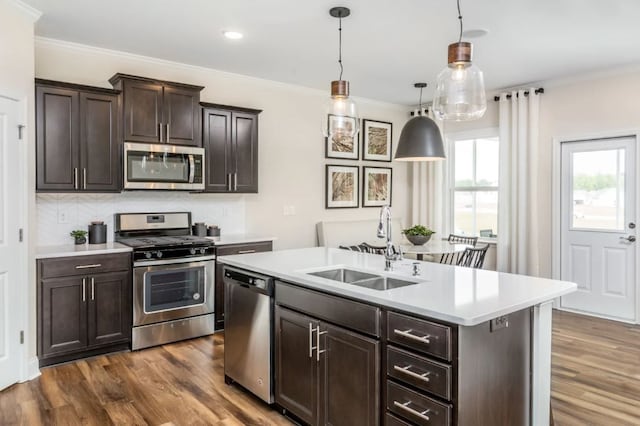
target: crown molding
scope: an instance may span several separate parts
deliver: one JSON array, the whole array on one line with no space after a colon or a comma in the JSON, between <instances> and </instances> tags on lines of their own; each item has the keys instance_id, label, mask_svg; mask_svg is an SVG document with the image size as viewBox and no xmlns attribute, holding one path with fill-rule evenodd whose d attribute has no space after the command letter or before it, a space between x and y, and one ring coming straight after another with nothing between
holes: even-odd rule
<instances>
[{"instance_id":1,"label":"crown molding","mask_svg":"<svg viewBox=\"0 0 640 426\"><path fill-rule=\"evenodd\" d=\"M35 8L19 0L8 0L8 3L13 6L18 10L28 17L31 18L34 23L38 21L42 15L42 12Z\"/></svg>"}]
</instances>

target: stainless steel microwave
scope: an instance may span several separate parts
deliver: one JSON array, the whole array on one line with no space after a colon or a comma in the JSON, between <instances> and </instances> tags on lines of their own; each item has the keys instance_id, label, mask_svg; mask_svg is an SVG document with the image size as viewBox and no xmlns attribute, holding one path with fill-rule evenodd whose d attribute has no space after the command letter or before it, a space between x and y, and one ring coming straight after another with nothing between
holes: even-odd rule
<instances>
[{"instance_id":1,"label":"stainless steel microwave","mask_svg":"<svg viewBox=\"0 0 640 426\"><path fill-rule=\"evenodd\" d=\"M200 148L161 144L124 143L124 190L136 189L157 190L204 190L204 174L205 170L204 149Z\"/></svg>"}]
</instances>

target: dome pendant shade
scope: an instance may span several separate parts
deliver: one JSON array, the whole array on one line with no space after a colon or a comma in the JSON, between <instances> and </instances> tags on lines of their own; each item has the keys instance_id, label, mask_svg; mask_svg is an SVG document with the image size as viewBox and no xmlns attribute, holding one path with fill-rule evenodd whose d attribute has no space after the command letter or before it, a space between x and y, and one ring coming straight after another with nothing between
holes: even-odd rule
<instances>
[{"instance_id":1,"label":"dome pendant shade","mask_svg":"<svg viewBox=\"0 0 640 426\"><path fill-rule=\"evenodd\" d=\"M435 122L426 116L416 116L407 122L402 130L394 159L398 161L432 161L445 159L445 152L442 137L440 130Z\"/></svg>"}]
</instances>

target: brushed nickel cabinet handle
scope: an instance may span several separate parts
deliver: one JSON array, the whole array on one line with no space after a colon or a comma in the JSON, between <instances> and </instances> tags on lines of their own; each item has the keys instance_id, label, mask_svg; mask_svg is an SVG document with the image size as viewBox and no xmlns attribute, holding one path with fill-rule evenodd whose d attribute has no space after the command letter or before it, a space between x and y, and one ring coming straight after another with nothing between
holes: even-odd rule
<instances>
[{"instance_id":1,"label":"brushed nickel cabinet handle","mask_svg":"<svg viewBox=\"0 0 640 426\"><path fill-rule=\"evenodd\" d=\"M394 334L419 342L427 344L430 344L430 341L431 335L419 336L417 336L411 333L414 330L410 329L405 331L396 329L394 329Z\"/></svg>"},{"instance_id":2,"label":"brushed nickel cabinet handle","mask_svg":"<svg viewBox=\"0 0 640 426\"><path fill-rule=\"evenodd\" d=\"M320 336L328 333L327 332L327 331L320 332L320 327L319 325L317 329L316 340L316 361L319 362L320 360L320 354L326 352L326 348L325 350L320 350Z\"/></svg>"},{"instance_id":3,"label":"brushed nickel cabinet handle","mask_svg":"<svg viewBox=\"0 0 640 426\"><path fill-rule=\"evenodd\" d=\"M231 183L232 176L231 178L232 174L230 173L228 173L227 176L227 188L230 193L232 190L232 181Z\"/></svg>"},{"instance_id":4,"label":"brushed nickel cabinet handle","mask_svg":"<svg viewBox=\"0 0 640 426\"><path fill-rule=\"evenodd\" d=\"M78 178L78 168L74 168L73 171L74 189L79 189Z\"/></svg>"},{"instance_id":5,"label":"brushed nickel cabinet handle","mask_svg":"<svg viewBox=\"0 0 640 426\"><path fill-rule=\"evenodd\" d=\"M95 300L95 278L93 277L91 277L91 299L92 301Z\"/></svg>"},{"instance_id":6,"label":"brushed nickel cabinet handle","mask_svg":"<svg viewBox=\"0 0 640 426\"><path fill-rule=\"evenodd\" d=\"M430 417L426 415L432 410L427 409L421 412L420 412L409 407L409 404L411 404L411 400L405 403L401 403L397 401L394 401L394 405L402 410L406 411L406 412L414 415L426 421L430 421Z\"/></svg>"},{"instance_id":7,"label":"brushed nickel cabinet handle","mask_svg":"<svg viewBox=\"0 0 640 426\"><path fill-rule=\"evenodd\" d=\"M86 265L79 265L75 266L75 269L86 269L97 268L103 266L100 264L90 264Z\"/></svg>"},{"instance_id":8,"label":"brushed nickel cabinet handle","mask_svg":"<svg viewBox=\"0 0 640 426\"><path fill-rule=\"evenodd\" d=\"M168 122L165 126L165 140L166 142L170 142L170 128Z\"/></svg>"},{"instance_id":9,"label":"brushed nickel cabinet handle","mask_svg":"<svg viewBox=\"0 0 640 426\"><path fill-rule=\"evenodd\" d=\"M250 250L241 250L236 253L240 254L245 254L254 253L257 251L254 249Z\"/></svg>"},{"instance_id":10,"label":"brushed nickel cabinet handle","mask_svg":"<svg viewBox=\"0 0 640 426\"><path fill-rule=\"evenodd\" d=\"M410 365L405 367L401 367L397 365L394 365L394 370L400 372L409 376L428 383L430 380L428 376L432 373L428 372L421 374L412 371L409 369L413 366Z\"/></svg>"},{"instance_id":11,"label":"brushed nickel cabinet handle","mask_svg":"<svg viewBox=\"0 0 640 426\"><path fill-rule=\"evenodd\" d=\"M87 169L85 168L83 168L83 189L87 190Z\"/></svg>"},{"instance_id":12,"label":"brushed nickel cabinet handle","mask_svg":"<svg viewBox=\"0 0 640 426\"><path fill-rule=\"evenodd\" d=\"M82 299L84 303L86 300L86 278L82 278Z\"/></svg>"},{"instance_id":13,"label":"brushed nickel cabinet handle","mask_svg":"<svg viewBox=\"0 0 640 426\"><path fill-rule=\"evenodd\" d=\"M163 142L162 133L162 123L158 123L159 133L159 142Z\"/></svg>"},{"instance_id":14,"label":"brushed nickel cabinet handle","mask_svg":"<svg viewBox=\"0 0 640 426\"><path fill-rule=\"evenodd\" d=\"M235 172L234 175L234 191L237 191L237 172Z\"/></svg>"}]
</instances>

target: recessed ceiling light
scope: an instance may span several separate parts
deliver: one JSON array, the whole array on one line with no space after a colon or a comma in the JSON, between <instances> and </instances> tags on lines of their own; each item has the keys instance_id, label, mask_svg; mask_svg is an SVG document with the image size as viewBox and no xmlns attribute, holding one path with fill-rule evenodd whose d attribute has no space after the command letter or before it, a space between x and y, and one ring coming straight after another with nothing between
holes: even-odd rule
<instances>
[{"instance_id":1,"label":"recessed ceiling light","mask_svg":"<svg viewBox=\"0 0 640 426\"><path fill-rule=\"evenodd\" d=\"M223 31L223 35L228 39L235 40L241 39L243 38L243 34L239 32L233 31Z\"/></svg>"},{"instance_id":2,"label":"recessed ceiling light","mask_svg":"<svg viewBox=\"0 0 640 426\"><path fill-rule=\"evenodd\" d=\"M488 30L484 29L471 29L463 32L463 37L466 38L478 38L486 36L489 32Z\"/></svg>"}]
</instances>

